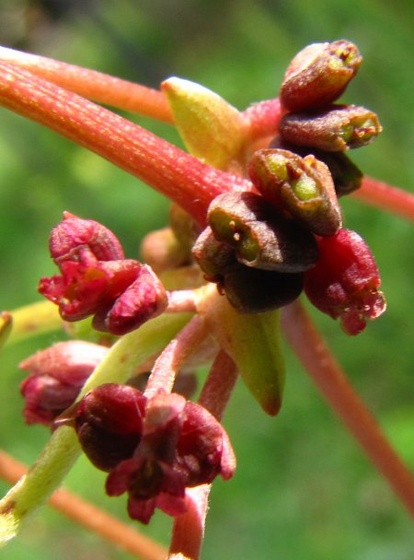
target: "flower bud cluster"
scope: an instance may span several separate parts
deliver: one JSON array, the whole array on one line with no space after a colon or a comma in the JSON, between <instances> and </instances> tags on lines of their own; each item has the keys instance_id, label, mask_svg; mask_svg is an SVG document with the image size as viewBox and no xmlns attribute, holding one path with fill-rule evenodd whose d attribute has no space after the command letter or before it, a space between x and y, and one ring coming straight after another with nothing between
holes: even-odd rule
<instances>
[{"instance_id":1,"label":"flower bud cluster","mask_svg":"<svg viewBox=\"0 0 414 560\"><path fill-rule=\"evenodd\" d=\"M210 205L207 217L208 225L196 242L193 253L208 280L217 283L220 292L224 292L232 305L241 312L262 312L288 304L301 293L303 285L310 300L322 311L335 318L340 317L342 326L348 334L358 334L365 326L366 320L375 318L385 310L385 299L379 290L380 282L377 266L365 242L356 234L342 228L342 214L337 197L352 191L360 185L362 174L343 152L372 142L381 130L377 116L366 108L333 104L342 93L357 71L362 60L356 47L347 41L310 45L296 56L287 70L280 92L281 103L285 113L280 123L278 136L269 148L256 151L249 162L248 173L255 190L251 192L234 192L219 196Z\"/></svg>"},{"instance_id":2,"label":"flower bud cluster","mask_svg":"<svg viewBox=\"0 0 414 560\"><path fill-rule=\"evenodd\" d=\"M39 292L48 299L59 306L59 312L65 321L76 321L93 315L93 325L96 330L121 335L137 328L149 319L158 315L164 311L168 302L167 294L159 279L148 265L144 265L135 260L125 258L121 244L113 233L102 225L92 220L84 220L65 211L63 220L52 230L50 238L50 253L61 274L47 278L42 278L39 285Z\"/></svg>"},{"instance_id":3,"label":"flower bud cluster","mask_svg":"<svg viewBox=\"0 0 414 560\"><path fill-rule=\"evenodd\" d=\"M150 398L133 387L114 384L104 384L89 392L78 404L67 421L73 425L78 435L81 446L92 463L99 469L107 472L106 491L111 496L128 495L128 512L131 518L148 524L156 507L170 515L175 516L186 512L185 493L187 488L212 482L219 474L224 480L232 477L235 467L234 455L226 433L219 422L203 407L175 393L170 394L160 391Z\"/></svg>"}]
</instances>

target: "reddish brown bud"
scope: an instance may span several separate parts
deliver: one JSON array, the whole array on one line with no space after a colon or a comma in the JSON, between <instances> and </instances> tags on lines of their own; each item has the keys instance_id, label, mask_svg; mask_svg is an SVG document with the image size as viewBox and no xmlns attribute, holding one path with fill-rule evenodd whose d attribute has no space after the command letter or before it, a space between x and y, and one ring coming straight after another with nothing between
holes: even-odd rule
<instances>
[{"instance_id":1,"label":"reddish brown bud","mask_svg":"<svg viewBox=\"0 0 414 560\"><path fill-rule=\"evenodd\" d=\"M359 51L355 45L344 39L330 43L321 43L311 44L297 54L290 64L285 75L280 92L281 101L283 106L290 111L307 110L330 104L342 94L349 82L355 75L362 61Z\"/></svg>"},{"instance_id":2,"label":"reddish brown bud","mask_svg":"<svg viewBox=\"0 0 414 560\"><path fill-rule=\"evenodd\" d=\"M356 148L364 146L374 141L382 129L376 114L365 108L352 105L342 106L332 106L327 110L321 113L291 113L286 115L281 119L279 131L283 141L301 146L306 146L327 151L341 151L351 148Z\"/></svg>"},{"instance_id":3,"label":"reddish brown bud","mask_svg":"<svg viewBox=\"0 0 414 560\"><path fill-rule=\"evenodd\" d=\"M263 149L254 153L249 164L249 174L256 187L267 200L281 209L286 211L317 235L333 235L341 226L341 213L331 175L326 165L318 160L313 155L309 155L304 158L287 150L275 149Z\"/></svg>"},{"instance_id":4,"label":"reddish brown bud","mask_svg":"<svg viewBox=\"0 0 414 560\"><path fill-rule=\"evenodd\" d=\"M342 228L335 236L319 238L318 243L320 255L316 266L305 274L305 293L313 304L320 310L335 319L340 318L342 328L347 334L354 335L360 333L365 327L368 319L375 319L385 311L386 305L383 294L378 290L380 286L380 279L379 272L372 253L362 238L357 233Z\"/></svg>"},{"instance_id":5,"label":"reddish brown bud","mask_svg":"<svg viewBox=\"0 0 414 560\"><path fill-rule=\"evenodd\" d=\"M270 207L263 197L251 192L234 192L218 196L210 205L207 218L216 239L228 244L235 249L237 260L246 266L268 270L291 273L304 271L313 266L317 257L316 244L311 233L292 220L285 218Z\"/></svg>"}]
</instances>

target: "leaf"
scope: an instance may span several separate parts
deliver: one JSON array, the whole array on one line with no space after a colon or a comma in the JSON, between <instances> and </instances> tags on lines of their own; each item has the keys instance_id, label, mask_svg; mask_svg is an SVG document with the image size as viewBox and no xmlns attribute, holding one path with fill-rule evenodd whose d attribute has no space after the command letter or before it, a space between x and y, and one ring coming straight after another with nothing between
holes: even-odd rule
<instances>
[{"instance_id":1,"label":"leaf","mask_svg":"<svg viewBox=\"0 0 414 560\"><path fill-rule=\"evenodd\" d=\"M223 348L235 362L242 378L247 387L266 413L270 415L276 415L279 411L281 405L285 374L284 362L279 345L280 335L280 317L278 311L253 314L240 314L230 305L225 297L219 295L215 287L210 286L204 289L198 304L198 310L211 327L212 334Z\"/></svg>"}]
</instances>

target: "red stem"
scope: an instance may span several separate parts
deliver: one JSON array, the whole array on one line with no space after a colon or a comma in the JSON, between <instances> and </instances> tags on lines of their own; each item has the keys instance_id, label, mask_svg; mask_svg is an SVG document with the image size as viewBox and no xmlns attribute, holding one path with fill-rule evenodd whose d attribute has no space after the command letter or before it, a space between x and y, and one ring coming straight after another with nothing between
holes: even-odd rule
<instances>
[{"instance_id":1,"label":"red stem","mask_svg":"<svg viewBox=\"0 0 414 560\"><path fill-rule=\"evenodd\" d=\"M364 177L361 188L353 192L351 196L360 200L372 206L375 206L389 213L414 221L414 195L396 187L392 186L369 177Z\"/></svg>"},{"instance_id":2,"label":"red stem","mask_svg":"<svg viewBox=\"0 0 414 560\"><path fill-rule=\"evenodd\" d=\"M160 91L102 73L52 59L7 48L0 47L0 60L11 63L16 67L28 70L32 73L79 95L103 104L110 105L125 110L134 112L173 124L173 116L164 94Z\"/></svg>"},{"instance_id":3,"label":"red stem","mask_svg":"<svg viewBox=\"0 0 414 560\"><path fill-rule=\"evenodd\" d=\"M297 302L284 308L282 316L284 330L289 343L315 384L361 446L369 458L388 482L407 509L414 517L414 477L391 446L374 417L354 390L339 365L331 355L325 342L313 324L305 310L300 303Z\"/></svg>"},{"instance_id":4,"label":"red stem","mask_svg":"<svg viewBox=\"0 0 414 560\"><path fill-rule=\"evenodd\" d=\"M204 224L207 209L211 201L219 194L237 188L250 189L250 182L231 174L211 168L175 146L125 119L87 100L11 64L0 63L0 104L20 114L44 125L107 159L119 167L141 179L160 192L176 202L193 216L200 224Z\"/></svg>"}]
</instances>

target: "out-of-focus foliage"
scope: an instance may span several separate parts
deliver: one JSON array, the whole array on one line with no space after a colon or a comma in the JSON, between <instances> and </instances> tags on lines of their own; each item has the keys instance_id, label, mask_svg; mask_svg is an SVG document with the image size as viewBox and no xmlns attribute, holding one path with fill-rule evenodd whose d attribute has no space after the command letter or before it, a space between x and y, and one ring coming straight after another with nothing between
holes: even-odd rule
<instances>
[{"instance_id":1,"label":"out-of-focus foliage","mask_svg":"<svg viewBox=\"0 0 414 560\"><path fill-rule=\"evenodd\" d=\"M351 156L369 174L414 192L414 111L412 55L414 47L412 28L413 5L405 0L323 0L282 2L278 0L150 0L0 0L0 43L79 64L154 86L165 77L176 75L203 83L241 109L254 101L275 96L288 61L299 49L311 42L346 38L357 43L364 57L363 66L344 99L367 106L379 114L385 131L376 143ZM278 418L267 418L242 387L237 390L224 421L233 440L239 466L234 480L225 484L218 482L213 489L204 554L204 559L323 560L411 560L414 546L411 520L317 393L295 359L287 349L288 374L285 404ZM34 124L0 110L0 308L8 309L40 299L36 292L37 278L54 272L47 250L48 233L65 210L103 222L121 238L130 257L135 257L141 236L151 228L161 227L167 219L168 203L147 187L93 155ZM343 202L347 226L360 232L375 251L381 272L390 310L358 338L347 338L329 318L314 315L352 381L379 419L402 456L414 469L414 411L412 323L413 225L348 199ZM128 557L47 509L31 520L22 535L3 552L11 560L70 560L120 560ZM23 426L18 385L22 377L16 364L38 347L45 347L56 340L55 336L20 345L3 354L1 371L0 444L23 461L33 461L48 436L43 428ZM123 500L104 497L102 476L82 459L67 480L68 487L126 519ZM169 521L158 515L146 532L168 542ZM179 142L173 128L133 116L139 122L172 141Z\"/></svg>"}]
</instances>

